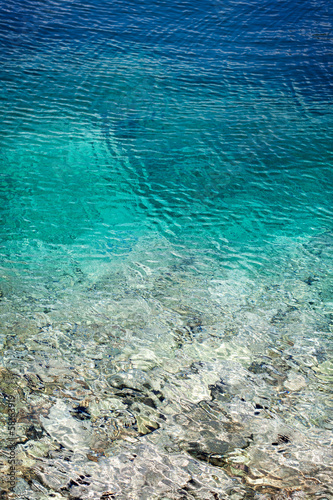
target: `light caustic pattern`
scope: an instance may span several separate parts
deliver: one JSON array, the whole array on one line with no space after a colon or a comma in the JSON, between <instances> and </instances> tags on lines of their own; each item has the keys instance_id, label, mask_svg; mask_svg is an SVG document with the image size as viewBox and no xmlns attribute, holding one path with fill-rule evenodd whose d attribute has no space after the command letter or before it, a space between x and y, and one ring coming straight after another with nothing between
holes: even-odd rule
<instances>
[{"instance_id":1,"label":"light caustic pattern","mask_svg":"<svg viewBox=\"0 0 333 500\"><path fill-rule=\"evenodd\" d=\"M1 114L0 135L1 280L0 285L1 406L0 429L2 478L9 478L8 401L15 395L17 418L15 425L16 487L17 498L148 499L308 499L329 498L332 482L330 444L332 439L329 400L333 366L330 345L333 326L332 141L330 55L332 40L330 5L323 1L181 1L8 1L0 9ZM11 485L1 478L4 496Z\"/></svg>"}]
</instances>

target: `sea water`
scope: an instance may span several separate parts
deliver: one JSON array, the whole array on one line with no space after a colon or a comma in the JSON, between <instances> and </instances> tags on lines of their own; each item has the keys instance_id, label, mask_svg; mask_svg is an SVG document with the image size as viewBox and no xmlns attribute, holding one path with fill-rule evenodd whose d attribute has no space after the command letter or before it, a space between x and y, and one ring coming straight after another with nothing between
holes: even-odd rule
<instances>
[{"instance_id":1,"label":"sea water","mask_svg":"<svg viewBox=\"0 0 333 500\"><path fill-rule=\"evenodd\" d=\"M16 396L15 494L17 498L147 499L282 498L328 498L332 487L330 399L333 367L330 346L333 324L332 135L331 84L332 12L324 0L175 1L131 0L43 1L3 1L0 14L1 108L0 138L1 234L0 295L2 404L1 433L3 491L9 491L8 396Z\"/></svg>"}]
</instances>

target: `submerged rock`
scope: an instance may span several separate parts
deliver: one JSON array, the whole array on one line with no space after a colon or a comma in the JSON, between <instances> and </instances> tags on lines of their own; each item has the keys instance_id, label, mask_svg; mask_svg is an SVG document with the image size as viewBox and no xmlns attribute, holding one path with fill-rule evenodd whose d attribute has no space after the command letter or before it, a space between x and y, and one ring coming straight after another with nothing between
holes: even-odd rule
<instances>
[{"instance_id":1,"label":"submerged rock","mask_svg":"<svg viewBox=\"0 0 333 500\"><path fill-rule=\"evenodd\" d=\"M306 387L306 382L305 378L301 375L293 373L289 373L287 380L284 381L284 385L288 391L298 391Z\"/></svg>"}]
</instances>

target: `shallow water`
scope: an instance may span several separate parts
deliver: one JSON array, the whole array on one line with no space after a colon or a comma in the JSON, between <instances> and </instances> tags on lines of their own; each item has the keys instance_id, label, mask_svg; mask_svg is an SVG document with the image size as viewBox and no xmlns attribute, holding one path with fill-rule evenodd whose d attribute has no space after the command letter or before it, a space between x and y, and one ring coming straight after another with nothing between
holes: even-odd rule
<instances>
[{"instance_id":1,"label":"shallow water","mask_svg":"<svg viewBox=\"0 0 333 500\"><path fill-rule=\"evenodd\" d=\"M149 499L332 498L331 410L333 302L332 155L331 13L327 1L209 1L203 2L71 1L7 1L0 10L1 110L1 281L0 285L1 359L1 463L3 498L8 498L10 461L8 396L14 395L17 415L15 442L16 470L14 498Z\"/></svg>"}]
</instances>

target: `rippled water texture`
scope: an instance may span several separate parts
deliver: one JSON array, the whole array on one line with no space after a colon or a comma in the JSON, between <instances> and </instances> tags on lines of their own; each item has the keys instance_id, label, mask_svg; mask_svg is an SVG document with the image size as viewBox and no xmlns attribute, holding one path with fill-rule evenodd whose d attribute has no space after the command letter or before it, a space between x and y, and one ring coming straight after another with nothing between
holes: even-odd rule
<instances>
[{"instance_id":1,"label":"rippled water texture","mask_svg":"<svg viewBox=\"0 0 333 500\"><path fill-rule=\"evenodd\" d=\"M332 499L332 423L330 409L333 364L330 342L333 329L332 126L332 10L325 0L227 0L223 1L85 0L8 0L0 4L1 119L0 128L1 269L0 276L1 498L122 500L223 499ZM15 397L15 436L10 438L11 397ZM13 452L16 459L14 496L9 494Z\"/></svg>"}]
</instances>

